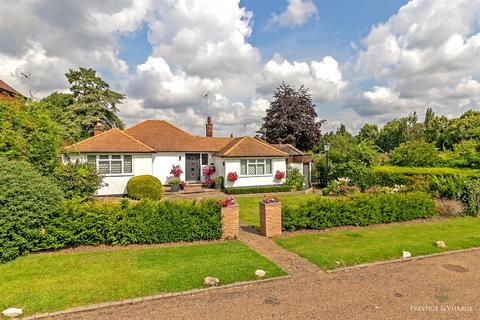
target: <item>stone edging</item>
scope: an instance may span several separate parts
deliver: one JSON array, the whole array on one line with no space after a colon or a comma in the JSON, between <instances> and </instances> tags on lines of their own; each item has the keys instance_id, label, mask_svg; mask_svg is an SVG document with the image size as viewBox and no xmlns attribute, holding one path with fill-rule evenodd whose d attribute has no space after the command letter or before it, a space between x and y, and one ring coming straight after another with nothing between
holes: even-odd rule
<instances>
[{"instance_id":1,"label":"stone edging","mask_svg":"<svg viewBox=\"0 0 480 320\"><path fill-rule=\"evenodd\" d=\"M346 272L351 270L360 269L371 267L379 265L385 265L406 262L420 260L428 258L447 255L475 251L480 251L480 247L476 247L472 248L447 251L443 252L424 255L415 256L408 258L401 258L392 260L388 260L362 264L331 270L326 270L327 273L331 273Z\"/></svg>"},{"instance_id":2,"label":"stone edging","mask_svg":"<svg viewBox=\"0 0 480 320\"><path fill-rule=\"evenodd\" d=\"M161 294L136 298L113 301L95 304L67 309L65 310L48 313L42 313L22 318L22 319L27 320L40 319L44 318L90 311L112 307L122 306L144 302L159 300L172 297L185 296L211 291L216 291L220 290L248 286L268 282L290 278L290 274L286 276L281 276L264 279L239 282L229 284L216 287L212 287L196 289L185 291Z\"/></svg>"}]
</instances>

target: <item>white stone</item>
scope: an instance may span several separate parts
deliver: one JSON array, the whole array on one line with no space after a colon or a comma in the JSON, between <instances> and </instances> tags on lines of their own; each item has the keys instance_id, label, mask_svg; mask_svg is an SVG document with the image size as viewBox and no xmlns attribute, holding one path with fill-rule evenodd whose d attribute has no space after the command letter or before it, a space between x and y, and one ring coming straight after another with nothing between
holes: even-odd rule
<instances>
[{"instance_id":1,"label":"white stone","mask_svg":"<svg viewBox=\"0 0 480 320\"><path fill-rule=\"evenodd\" d=\"M212 277L208 276L204 278L203 282L204 286L210 287L214 286L218 286L219 282L219 279L214 277Z\"/></svg>"},{"instance_id":2,"label":"white stone","mask_svg":"<svg viewBox=\"0 0 480 320\"><path fill-rule=\"evenodd\" d=\"M266 274L267 273L263 270L259 269L255 271L255 275L260 278L265 276Z\"/></svg>"},{"instance_id":3,"label":"white stone","mask_svg":"<svg viewBox=\"0 0 480 320\"><path fill-rule=\"evenodd\" d=\"M444 241L436 241L436 246L439 248L446 248L446 245Z\"/></svg>"},{"instance_id":4,"label":"white stone","mask_svg":"<svg viewBox=\"0 0 480 320\"><path fill-rule=\"evenodd\" d=\"M411 257L411 253L407 251L403 251L403 256L402 254L403 258L407 258Z\"/></svg>"},{"instance_id":5,"label":"white stone","mask_svg":"<svg viewBox=\"0 0 480 320\"><path fill-rule=\"evenodd\" d=\"M23 310L18 308L8 308L2 312L3 315L7 317L15 317L19 316L23 314Z\"/></svg>"}]
</instances>

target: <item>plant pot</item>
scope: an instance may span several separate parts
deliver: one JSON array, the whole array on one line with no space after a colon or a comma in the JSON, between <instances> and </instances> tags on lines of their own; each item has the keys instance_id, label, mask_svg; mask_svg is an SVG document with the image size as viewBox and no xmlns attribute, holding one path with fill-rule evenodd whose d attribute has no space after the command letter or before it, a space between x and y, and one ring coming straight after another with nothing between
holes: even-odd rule
<instances>
[{"instance_id":1,"label":"plant pot","mask_svg":"<svg viewBox=\"0 0 480 320\"><path fill-rule=\"evenodd\" d=\"M170 191L172 192L176 192L180 191L180 185L176 184L178 185L170 185Z\"/></svg>"},{"instance_id":2,"label":"plant pot","mask_svg":"<svg viewBox=\"0 0 480 320\"><path fill-rule=\"evenodd\" d=\"M214 188L218 190L221 190L222 189L222 185L220 184L215 184Z\"/></svg>"}]
</instances>

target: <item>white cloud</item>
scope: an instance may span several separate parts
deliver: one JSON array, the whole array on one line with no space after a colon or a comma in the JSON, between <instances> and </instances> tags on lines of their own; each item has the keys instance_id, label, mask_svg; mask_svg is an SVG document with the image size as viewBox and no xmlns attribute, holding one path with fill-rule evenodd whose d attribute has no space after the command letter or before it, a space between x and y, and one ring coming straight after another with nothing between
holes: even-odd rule
<instances>
[{"instance_id":1,"label":"white cloud","mask_svg":"<svg viewBox=\"0 0 480 320\"><path fill-rule=\"evenodd\" d=\"M305 24L312 16L317 16L318 12L317 8L312 0L288 0L287 8L283 12L279 14L273 13L271 18L268 24L277 24L281 26L297 26Z\"/></svg>"}]
</instances>

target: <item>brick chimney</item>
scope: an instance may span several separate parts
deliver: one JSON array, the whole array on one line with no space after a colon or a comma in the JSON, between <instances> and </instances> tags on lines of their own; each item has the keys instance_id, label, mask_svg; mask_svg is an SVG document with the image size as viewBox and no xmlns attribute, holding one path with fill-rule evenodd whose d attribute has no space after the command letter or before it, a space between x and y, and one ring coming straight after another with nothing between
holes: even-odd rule
<instances>
[{"instance_id":1,"label":"brick chimney","mask_svg":"<svg viewBox=\"0 0 480 320\"><path fill-rule=\"evenodd\" d=\"M97 121L93 129L94 136L95 136L103 132L103 126L101 122L99 121Z\"/></svg>"},{"instance_id":2,"label":"brick chimney","mask_svg":"<svg viewBox=\"0 0 480 320\"><path fill-rule=\"evenodd\" d=\"M209 116L207 117L206 132L206 137L213 137L213 125L211 119L211 117Z\"/></svg>"}]
</instances>

